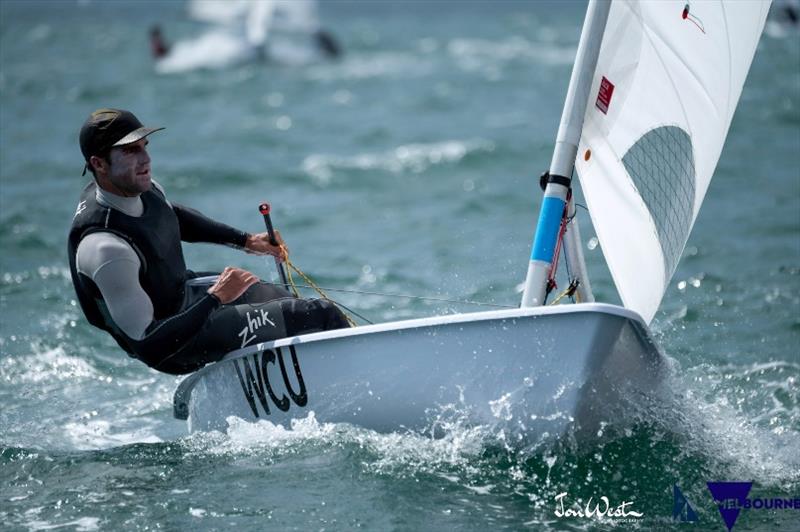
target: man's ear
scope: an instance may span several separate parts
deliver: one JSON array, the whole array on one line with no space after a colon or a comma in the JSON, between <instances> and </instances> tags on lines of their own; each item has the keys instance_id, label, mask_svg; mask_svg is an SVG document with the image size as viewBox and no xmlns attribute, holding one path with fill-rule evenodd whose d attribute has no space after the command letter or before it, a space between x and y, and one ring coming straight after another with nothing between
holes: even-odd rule
<instances>
[{"instance_id":1,"label":"man's ear","mask_svg":"<svg viewBox=\"0 0 800 532\"><path fill-rule=\"evenodd\" d=\"M95 169L95 171L103 174L107 173L108 168L109 164L106 160L100 157L96 156L91 156L89 160L89 164Z\"/></svg>"}]
</instances>

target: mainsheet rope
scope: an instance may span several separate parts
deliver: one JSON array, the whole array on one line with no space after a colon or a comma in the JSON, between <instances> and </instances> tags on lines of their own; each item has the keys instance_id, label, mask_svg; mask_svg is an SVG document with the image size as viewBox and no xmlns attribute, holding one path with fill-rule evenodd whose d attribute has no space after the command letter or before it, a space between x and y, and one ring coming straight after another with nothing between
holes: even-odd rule
<instances>
[{"instance_id":1,"label":"mainsheet rope","mask_svg":"<svg viewBox=\"0 0 800 532\"><path fill-rule=\"evenodd\" d=\"M349 308L328 296L324 289L318 285L306 274L289 259L288 250L284 245L280 245L283 263L288 267L287 274L287 283L295 297L300 297L297 284L291 272L295 273L307 283L305 287L313 289L324 299L341 308L344 315L351 327L356 327L357 325L351 314L354 314L368 323L372 322ZM570 220L565 213L560 228L553 260L548 278L548 293L558 286L555 279L563 238ZM345 292L362 293L427 300L432 300L463 304L470 304L509 308L516 308L511 306L469 301L463 301L394 294L383 294L371 292L364 292L349 290L332 289L328 288L328 290ZM549 305L557 305L565 296L574 297L579 301L576 291L580 280L575 279L570 282L567 288L556 297ZM571 194L570 190L567 200L569 201Z\"/></svg>"},{"instance_id":2,"label":"mainsheet rope","mask_svg":"<svg viewBox=\"0 0 800 532\"><path fill-rule=\"evenodd\" d=\"M330 291L404 298L460 304L466 304L490 307L505 308L517 308L516 306L467 300L454 300L450 299L387 293L331 288L324 288L319 286L306 274L289 259L285 246L281 246L283 254L283 261L288 266L286 286L291 289L296 297L300 297L298 288L309 288L315 290L321 297L346 310L345 314L349 322L354 325L353 318L346 313L350 312L368 323L372 323L371 321L345 306L341 303L331 298L326 294L325 290ZM308 285L300 285L296 283L292 275L292 270L305 281Z\"/></svg>"},{"instance_id":3,"label":"mainsheet rope","mask_svg":"<svg viewBox=\"0 0 800 532\"><path fill-rule=\"evenodd\" d=\"M351 327L356 327L357 325L355 321L350 314L353 310L348 309L328 296L321 287L320 287L307 275L294 264L288 257L288 250L284 245L280 245L283 262L288 266L287 275L287 281L295 297L300 297L298 289L293 277L292 272L296 273L313 289L324 299L341 308L344 315ZM370 321L360 316L364 321Z\"/></svg>"}]
</instances>

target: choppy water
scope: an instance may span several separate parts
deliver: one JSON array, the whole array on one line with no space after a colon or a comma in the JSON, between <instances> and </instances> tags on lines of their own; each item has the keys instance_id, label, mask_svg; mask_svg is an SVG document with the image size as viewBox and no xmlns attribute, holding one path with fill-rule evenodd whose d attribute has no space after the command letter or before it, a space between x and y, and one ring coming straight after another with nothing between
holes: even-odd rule
<instances>
[{"instance_id":1,"label":"choppy water","mask_svg":"<svg viewBox=\"0 0 800 532\"><path fill-rule=\"evenodd\" d=\"M675 397L641 412L623 432L610 427L595 443L578 445L569 437L522 451L507 447L499 435L463 425L455 413L443 440L412 434L382 435L355 427L300 420L293 430L234 422L226 433L187 435L185 425L170 416L175 380L129 360L110 339L87 325L76 306L67 268L66 233L82 183L77 131L88 112L103 105L133 109L145 123L168 127L151 139L154 173L172 198L249 231L261 228L256 203L266 198L297 262L323 286L517 304L540 196L536 177L548 164L583 15L583 3L493 2L325 2L320 15L347 51L340 62L317 61L299 41L275 43L279 64L244 64L196 70L191 61L227 61L223 45L207 47L168 73L156 72L147 48L146 29L159 21L171 42L210 37L208 27L189 19L183 2L65 2L0 2L0 448L0 528L12 530L240 529L611 529L615 528L725 530L705 485L706 481L753 481L751 496L795 498L800 496L800 40L798 31L771 24L763 37L708 198L653 327L674 368L669 385ZM345 293L340 300L376 321L469 310L470 306ZM615 504L631 500L643 519L625 523L555 517L555 496L566 491L570 501L606 496ZM264 262L229 250L197 245L185 248L188 262L197 270L239 264L266 275ZM735 530L799 530L799 511L748 510L739 517ZM598 300L617 300L598 248L586 251ZM672 523L673 485L677 483L700 516L697 524ZM594 236L584 218L584 238Z\"/></svg>"}]
</instances>

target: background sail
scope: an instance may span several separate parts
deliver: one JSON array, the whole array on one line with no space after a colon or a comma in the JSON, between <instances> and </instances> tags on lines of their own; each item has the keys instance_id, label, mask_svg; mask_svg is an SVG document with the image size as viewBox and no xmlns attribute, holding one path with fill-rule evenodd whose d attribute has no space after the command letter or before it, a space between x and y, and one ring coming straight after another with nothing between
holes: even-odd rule
<instances>
[{"instance_id":1,"label":"background sail","mask_svg":"<svg viewBox=\"0 0 800 532\"><path fill-rule=\"evenodd\" d=\"M770 1L738 0L734 2L686 1L633 2L619 0L612 4L590 95L576 165L584 195L607 262L625 306L639 312L648 323L652 320L679 260L722 151L723 145L767 16Z\"/></svg>"}]
</instances>

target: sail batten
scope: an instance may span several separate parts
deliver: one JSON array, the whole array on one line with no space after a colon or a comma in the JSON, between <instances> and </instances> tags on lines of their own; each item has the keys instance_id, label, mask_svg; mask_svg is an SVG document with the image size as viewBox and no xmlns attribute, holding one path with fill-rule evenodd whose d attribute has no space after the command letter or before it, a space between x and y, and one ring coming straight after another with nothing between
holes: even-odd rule
<instances>
[{"instance_id":1,"label":"sail batten","mask_svg":"<svg viewBox=\"0 0 800 532\"><path fill-rule=\"evenodd\" d=\"M592 220L615 283L625 306L637 311L648 322L652 320L679 261L720 156L741 91L766 19L769 2L742 0L728 3L675 0L644 2L614 0L610 10L587 107L576 166Z\"/></svg>"}]
</instances>

